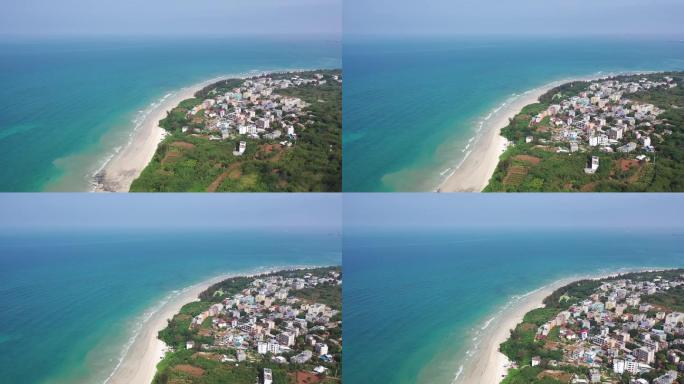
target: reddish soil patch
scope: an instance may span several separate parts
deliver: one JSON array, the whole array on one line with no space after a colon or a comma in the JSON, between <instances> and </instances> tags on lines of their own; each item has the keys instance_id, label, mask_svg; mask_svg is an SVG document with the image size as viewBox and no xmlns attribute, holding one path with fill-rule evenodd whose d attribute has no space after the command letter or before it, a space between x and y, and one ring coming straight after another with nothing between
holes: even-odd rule
<instances>
[{"instance_id":1,"label":"reddish soil patch","mask_svg":"<svg viewBox=\"0 0 684 384\"><path fill-rule=\"evenodd\" d=\"M547 340L544 345L544 347L545 349L554 350L559 348L559 344L558 342L550 341Z\"/></svg>"},{"instance_id":2,"label":"reddish soil patch","mask_svg":"<svg viewBox=\"0 0 684 384\"><path fill-rule=\"evenodd\" d=\"M266 144L261 146L261 150L266 153L269 153L275 151L273 150L278 150L282 147L278 144Z\"/></svg>"},{"instance_id":3,"label":"reddish soil patch","mask_svg":"<svg viewBox=\"0 0 684 384\"><path fill-rule=\"evenodd\" d=\"M658 304L654 304L653 306L656 311L668 312L672 312L675 310L669 307Z\"/></svg>"},{"instance_id":4,"label":"reddish soil patch","mask_svg":"<svg viewBox=\"0 0 684 384\"><path fill-rule=\"evenodd\" d=\"M640 164L638 160L632 159L633 160L625 159L620 159L618 163L618 166L621 171L625 172L629 170L630 168L635 167L639 167Z\"/></svg>"},{"instance_id":5,"label":"reddish soil patch","mask_svg":"<svg viewBox=\"0 0 684 384\"><path fill-rule=\"evenodd\" d=\"M162 160L161 159L161 164L163 165L168 163L172 163L176 161L182 157L182 155L180 152L172 151L168 151Z\"/></svg>"},{"instance_id":6,"label":"reddish soil patch","mask_svg":"<svg viewBox=\"0 0 684 384\"><path fill-rule=\"evenodd\" d=\"M175 366L173 369L177 371L186 373L193 376L198 377L203 375L205 371L201 368L197 367L187 364L182 364Z\"/></svg>"},{"instance_id":7,"label":"reddish soil patch","mask_svg":"<svg viewBox=\"0 0 684 384\"><path fill-rule=\"evenodd\" d=\"M268 161L273 162L278 162L282 157L283 152L283 148L281 145L277 144L265 144L260 146L260 152L264 154L268 154L274 152L276 152L274 156L268 159Z\"/></svg>"},{"instance_id":8,"label":"reddish soil patch","mask_svg":"<svg viewBox=\"0 0 684 384\"><path fill-rule=\"evenodd\" d=\"M236 163L232 165L231 165L228 170L228 178L235 180L240 178L241 174L240 163Z\"/></svg>"},{"instance_id":9,"label":"reddish soil patch","mask_svg":"<svg viewBox=\"0 0 684 384\"><path fill-rule=\"evenodd\" d=\"M550 152L555 153L556 151L556 149L548 146L540 145L535 145L534 148L546 151L546 152Z\"/></svg>"},{"instance_id":10,"label":"reddish soil patch","mask_svg":"<svg viewBox=\"0 0 684 384\"><path fill-rule=\"evenodd\" d=\"M594 191L597 184L597 182L593 182L588 184L583 185L580 189L581 192L592 192Z\"/></svg>"},{"instance_id":11,"label":"reddish soil patch","mask_svg":"<svg viewBox=\"0 0 684 384\"><path fill-rule=\"evenodd\" d=\"M229 166L228 170L222 173L207 187L206 192L215 192L221 184L227 177L234 180L240 178L241 174L240 167L241 163L234 163Z\"/></svg>"},{"instance_id":12,"label":"reddish soil patch","mask_svg":"<svg viewBox=\"0 0 684 384\"><path fill-rule=\"evenodd\" d=\"M228 171L222 173L207 187L206 191L209 192L215 192L223 181L228 175Z\"/></svg>"},{"instance_id":13,"label":"reddish soil patch","mask_svg":"<svg viewBox=\"0 0 684 384\"><path fill-rule=\"evenodd\" d=\"M181 141L177 141L169 144L171 147L175 147L187 149L191 149L195 148L195 145L191 143Z\"/></svg>"},{"instance_id":14,"label":"reddish soil patch","mask_svg":"<svg viewBox=\"0 0 684 384\"><path fill-rule=\"evenodd\" d=\"M503 182L504 185L519 185L524 179L528 173L528 168L523 166L511 166L508 171L506 176L504 177Z\"/></svg>"},{"instance_id":15,"label":"reddish soil patch","mask_svg":"<svg viewBox=\"0 0 684 384\"><path fill-rule=\"evenodd\" d=\"M293 373L293 375L297 384L315 384L321 382L321 378L320 378L316 375L315 374L303 371L298 371Z\"/></svg>"},{"instance_id":16,"label":"reddish soil patch","mask_svg":"<svg viewBox=\"0 0 684 384\"><path fill-rule=\"evenodd\" d=\"M533 165L538 165L541 161L541 159L537 157L529 155L518 155L513 158L513 159L517 161L520 161L529 163Z\"/></svg>"},{"instance_id":17,"label":"reddish soil patch","mask_svg":"<svg viewBox=\"0 0 684 384\"><path fill-rule=\"evenodd\" d=\"M168 151L164 157L161 162L162 165L176 161L182 157L182 149L189 150L195 148L193 144L181 141L177 141L169 144L172 149ZM177 150L181 148L181 151Z\"/></svg>"},{"instance_id":18,"label":"reddish soil patch","mask_svg":"<svg viewBox=\"0 0 684 384\"><path fill-rule=\"evenodd\" d=\"M525 323L521 325L521 329L524 331L528 331L536 328L535 327L533 324L527 323Z\"/></svg>"},{"instance_id":19,"label":"reddish soil patch","mask_svg":"<svg viewBox=\"0 0 684 384\"><path fill-rule=\"evenodd\" d=\"M570 382L573 376L569 373L561 371L546 370L542 372L537 376L540 379L547 378L545 377L551 378L557 380L561 382Z\"/></svg>"},{"instance_id":20,"label":"reddish soil patch","mask_svg":"<svg viewBox=\"0 0 684 384\"><path fill-rule=\"evenodd\" d=\"M209 360L219 361L221 360L221 356L215 353L205 352L198 352L192 355L193 359L202 358Z\"/></svg>"}]
</instances>

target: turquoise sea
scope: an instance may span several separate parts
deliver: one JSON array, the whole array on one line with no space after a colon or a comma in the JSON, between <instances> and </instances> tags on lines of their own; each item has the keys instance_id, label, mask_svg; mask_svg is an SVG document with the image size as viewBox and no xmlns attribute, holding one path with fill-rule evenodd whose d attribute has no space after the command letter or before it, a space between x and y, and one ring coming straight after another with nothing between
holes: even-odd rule
<instances>
[{"instance_id":1,"label":"turquoise sea","mask_svg":"<svg viewBox=\"0 0 684 384\"><path fill-rule=\"evenodd\" d=\"M172 231L149 231L98 230L75 232L15 232L0 234L0 349L0 370L3 383L102 383L117 364L125 347L146 315L170 295L186 287L213 277L229 273L257 272L268 268L307 265L340 265L340 233L263 231L228 232L180 230Z\"/></svg>"},{"instance_id":2,"label":"turquoise sea","mask_svg":"<svg viewBox=\"0 0 684 384\"><path fill-rule=\"evenodd\" d=\"M606 38L558 39L504 38L483 37L443 38L430 37L412 38L345 37L343 47L345 80L344 95L344 161L343 174L345 191L432 191L461 161L468 152L468 144L485 118L506 102L528 90L559 80L580 76L626 71L684 70L684 40L645 40L637 38L610 40Z\"/></svg>"},{"instance_id":3,"label":"turquoise sea","mask_svg":"<svg viewBox=\"0 0 684 384\"><path fill-rule=\"evenodd\" d=\"M484 330L494 314L516 296L520 296L566 277L646 267L684 267L684 234L665 231L557 230L508 230L498 229L448 230L422 227L414 229L409 227L399 231L366 230L362 232L346 228L343 244L345 277L344 296L345 361L344 382L365 382L368 377L379 383L415 383L448 384L454 380L478 332Z\"/></svg>"},{"instance_id":4,"label":"turquoise sea","mask_svg":"<svg viewBox=\"0 0 684 384\"><path fill-rule=\"evenodd\" d=\"M341 42L333 38L265 37L239 37L224 39L206 38L192 39L118 38L0 41L0 178L0 191L88 190L91 177L115 150L125 144L141 117L166 95L181 88L223 75L238 75L274 70L328 68L341 67Z\"/></svg>"}]
</instances>

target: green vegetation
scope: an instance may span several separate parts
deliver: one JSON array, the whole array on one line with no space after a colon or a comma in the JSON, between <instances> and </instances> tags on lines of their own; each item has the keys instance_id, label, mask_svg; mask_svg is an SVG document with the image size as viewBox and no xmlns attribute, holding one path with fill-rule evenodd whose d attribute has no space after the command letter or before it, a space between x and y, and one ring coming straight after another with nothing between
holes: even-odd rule
<instances>
[{"instance_id":1,"label":"green vegetation","mask_svg":"<svg viewBox=\"0 0 684 384\"><path fill-rule=\"evenodd\" d=\"M519 367L511 370L501 384L515 384L568 383L574 374L587 375L589 367L563 364L551 364L552 361L561 362L563 357L558 336L559 327L555 327L548 337L541 340L535 338L538 328L554 318L561 312L588 298L605 282L620 279L630 279L634 281L651 281L658 277L671 281L679 279L684 273L684 269L674 269L662 271L625 273L619 276L597 280L582 280L571 283L556 290L543 300L544 307L532 310L525 315L522 322L516 326L507 340L500 345L500 351ZM670 311L684 311L684 287L680 286L667 291L641 297L642 301ZM673 367L662 352L661 356L656 356L656 364L657 370L648 375L651 379ZM540 365L531 367L531 358L538 355L541 359ZM628 376L624 376L620 382L629 383ZM628 308L625 312L629 312L632 308ZM632 336L636 336L636 329Z\"/></svg>"},{"instance_id":2,"label":"green vegetation","mask_svg":"<svg viewBox=\"0 0 684 384\"><path fill-rule=\"evenodd\" d=\"M158 337L172 349L157 366L157 371L152 384L191 383L235 383L254 384L262 379L263 367L272 369L274 383L295 383L295 372L308 372L316 365L323 365L332 369L330 377L315 377L321 383L339 383L342 350L340 345L329 343L329 351L337 363L331 364L320 362L311 362L303 365L287 364L277 364L271 360L271 354L261 355L249 352L247 360L240 362L221 362L221 355L235 357L237 352L234 348L213 349L209 351L189 350L185 348L186 341L191 340L197 345L211 344L213 338L203 335L211 326L211 318L206 318L201 327L191 329L190 325L193 317L208 309L212 305L241 292L250 287L254 279L272 276L280 276L284 278L301 278L308 273L320 276L333 272L341 273L340 266L274 272L254 277L239 276L227 279L213 285L199 295L200 301L188 303L168 322L168 326L159 333ZM292 296L297 297L307 302L324 303L341 312L341 286L320 283L316 288L307 288L295 291ZM328 330L332 338L341 340L340 327ZM301 335L296 341L296 346L306 343Z\"/></svg>"},{"instance_id":3,"label":"green vegetation","mask_svg":"<svg viewBox=\"0 0 684 384\"><path fill-rule=\"evenodd\" d=\"M666 111L657 117L663 122L654 126L654 144L656 148L655 160L638 166L626 161L633 158L635 154L605 153L593 147L588 152L558 153L554 149L559 146L567 147L567 143L552 142L550 133L543 128L549 126L548 119L535 126L529 124L531 118L556 102L559 96L566 97L574 96L587 89L589 82L571 82L555 88L540 97L539 102L526 106L500 133L513 144L501 156L498 166L484 191L493 192L652 192L660 191L665 192L684 191L684 72L667 72L638 76L628 75L614 77L621 81L637 81L642 78L654 80L669 76L674 78L679 86L673 88L655 89L629 94L630 100L653 104ZM590 156L599 156L600 166L595 174L585 174L584 169ZM536 140L549 140L544 144L524 142L526 136L534 136ZM646 153L650 160L655 155Z\"/></svg>"},{"instance_id":4,"label":"green vegetation","mask_svg":"<svg viewBox=\"0 0 684 384\"><path fill-rule=\"evenodd\" d=\"M546 348L546 342L534 338L539 327L553 318L559 313L589 296L602 283L592 280L581 280L558 289L543 300L544 308L538 308L527 313L524 317L522 323L518 324L507 341L501 344L500 349L510 360L516 362L519 366L528 365L533 356L540 356L544 361L561 359L562 355L561 351Z\"/></svg>"},{"instance_id":5,"label":"green vegetation","mask_svg":"<svg viewBox=\"0 0 684 384\"><path fill-rule=\"evenodd\" d=\"M208 358L203 357L193 350L181 350L181 351L168 354L157 366L157 373L153 380L153 384L178 383L191 383L214 384L232 383L239 384L254 384L260 379L263 368L268 368L272 369L274 383L288 383L292 382L287 370L278 364L265 362L258 362L251 364L228 364Z\"/></svg>"},{"instance_id":6,"label":"green vegetation","mask_svg":"<svg viewBox=\"0 0 684 384\"><path fill-rule=\"evenodd\" d=\"M333 308L342 308L342 292L338 287L329 285L313 288L304 288L293 293L293 296L309 302L316 302L325 304Z\"/></svg>"},{"instance_id":7,"label":"green vegetation","mask_svg":"<svg viewBox=\"0 0 684 384\"><path fill-rule=\"evenodd\" d=\"M502 380L501 384L527 384L531 383L548 384L559 384L564 382L555 379L551 377L545 377L539 378L539 377L543 370L538 367L532 367L528 366L520 369L515 369L511 370L507 376Z\"/></svg>"},{"instance_id":8,"label":"green vegetation","mask_svg":"<svg viewBox=\"0 0 684 384\"><path fill-rule=\"evenodd\" d=\"M644 301L655 306L663 308L673 312L684 312L684 286L679 286L670 290L667 295L658 294L650 295L644 297Z\"/></svg>"},{"instance_id":9,"label":"green vegetation","mask_svg":"<svg viewBox=\"0 0 684 384\"><path fill-rule=\"evenodd\" d=\"M209 140L211 133L205 130L205 119L201 110L197 115L188 115L188 111L213 94L223 94L242 84L244 79L222 80L197 92L194 98L183 101L160 122L160 126L166 130L168 134L159 146L152 160L130 187L131 192L199 192L203 191L234 192L260 191L267 192L332 192L341 191L342 126L341 105L341 85L331 77L342 74L340 70L321 70L314 72L323 75L327 82L322 85L303 85L274 90L275 94L300 98L309 105L304 109L305 119L299 121L296 130L298 137L291 147L281 145L278 140L235 137L222 140ZM296 74L305 77L311 77L314 71L269 75L274 79L289 78ZM233 156L238 141L247 141L247 150L242 156ZM190 129L183 133L183 127Z\"/></svg>"}]
</instances>

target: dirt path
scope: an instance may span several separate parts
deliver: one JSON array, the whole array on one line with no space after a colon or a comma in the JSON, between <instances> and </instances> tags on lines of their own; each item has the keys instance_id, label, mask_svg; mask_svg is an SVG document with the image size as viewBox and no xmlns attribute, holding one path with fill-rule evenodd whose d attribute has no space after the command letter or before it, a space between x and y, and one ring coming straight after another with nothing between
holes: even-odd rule
<instances>
[{"instance_id":1,"label":"dirt path","mask_svg":"<svg viewBox=\"0 0 684 384\"><path fill-rule=\"evenodd\" d=\"M241 172L239 169L241 163L232 163L227 170L222 173L207 187L206 192L215 192L224 180L228 177L232 179L236 179L241 176Z\"/></svg>"}]
</instances>

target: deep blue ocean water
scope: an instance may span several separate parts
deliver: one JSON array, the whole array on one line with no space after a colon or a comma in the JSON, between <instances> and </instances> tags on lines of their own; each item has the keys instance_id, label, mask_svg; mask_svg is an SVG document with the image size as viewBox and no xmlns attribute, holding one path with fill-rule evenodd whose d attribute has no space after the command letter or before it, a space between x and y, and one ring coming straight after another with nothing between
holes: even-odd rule
<instances>
[{"instance_id":1,"label":"deep blue ocean water","mask_svg":"<svg viewBox=\"0 0 684 384\"><path fill-rule=\"evenodd\" d=\"M228 39L203 38L174 40L168 39L121 39L22 41L0 41L0 166L0 191L32 191L53 190L79 191L88 189L90 177L116 148L126 143L138 117L166 94L218 76L275 70L341 67L340 42L332 39L294 38L237 37Z\"/></svg>"},{"instance_id":2,"label":"deep blue ocean water","mask_svg":"<svg viewBox=\"0 0 684 384\"><path fill-rule=\"evenodd\" d=\"M319 233L224 232L200 231L144 232L106 231L34 233L6 233L0 236L0 345L4 353L0 354L1 381L8 383L90 383L103 382L115 367L124 347L146 312L152 309L172 292L222 274L259 271L265 267L282 267L302 265L337 265L341 263L340 234Z\"/></svg>"},{"instance_id":3,"label":"deep blue ocean water","mask_svg":"<svg viewBox=\"0 0 684 384\"><path fill-rule=\"evenodd\" d=\"M684 267L684 233L652 232L549 230L473 230L447 231L419 229L396 232L353 232L345 228L343 246L345 278L344 292L345 382L367 382L364 378L372 377L378 383L415 383L448 384L453 380L468 350L472 346L474 333L515 296L524 294L566 277L645 267Z\"/></svg>"},{"instance_id":4,"label":"deep blue ocean water","mask_svg":"<svg viewBox=\"0 0 684 384\"><path fill-rule=\"evenodd\" d=\"M557 80L600 73L630 71L684 70L684 40L641 40L637 38L620 40L586 38L582 39L468 38L365 38L344 38L343 53L345 81L344 90L344 191L429 191L437 188L443 171L457 166L467 152L463 152L482 119L512 96Z\"/></svg>"}]
</instances>

